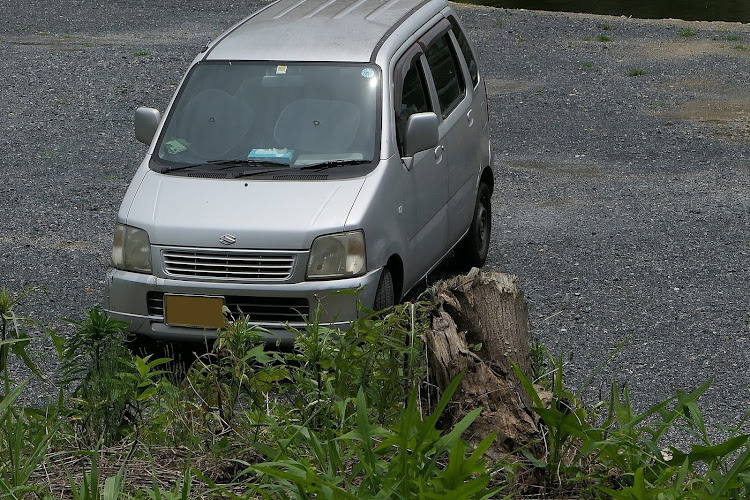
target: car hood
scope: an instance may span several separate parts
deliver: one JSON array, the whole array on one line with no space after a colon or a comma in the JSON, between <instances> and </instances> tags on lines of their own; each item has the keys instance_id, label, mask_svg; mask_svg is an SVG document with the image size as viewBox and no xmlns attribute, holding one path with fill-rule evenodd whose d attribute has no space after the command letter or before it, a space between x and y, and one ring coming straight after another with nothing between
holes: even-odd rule
<instances>
[{"instance_id":1,"label":"car hood","mask_svg":"<svg viewBox=\"0 0 750 500\"><path fill-rule=\"evenodd\" d=\"M231 233L237 240L230 248L301 250L309 249L313 239L319 235L342 231L351 208L364 182L363 178L328 181L313 180L307 181L257 181L193 178L158 174L150 170L144 177L127 211L126 224L147 230L152 245L206 247L210 248L223 247L219 240L221 236Z\"/></svg>"}]
</instances>

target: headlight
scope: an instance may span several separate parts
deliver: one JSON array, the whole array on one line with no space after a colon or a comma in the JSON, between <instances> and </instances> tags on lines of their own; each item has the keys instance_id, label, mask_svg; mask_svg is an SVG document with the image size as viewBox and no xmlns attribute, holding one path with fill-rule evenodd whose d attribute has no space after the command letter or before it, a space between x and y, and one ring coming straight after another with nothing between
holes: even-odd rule
<instances>
[{"instance_id":1,"label":"headlight","mask_svg":"<svg viewBox=\"0 0 750 500\"><path fill-rule=\"evenodd\" d=\"M350 232L321 236L314 240L311 249L307 272L307 278L314 279L348 278L363 274L366 269L365 239L362 231L352 231Z\"/></svg>"},{"instance_id":2,"label":"headlight","mask_svg":"<svg viewBox=\"0 0 750 500\"><path fill-rule=\"evenodd\" d=\"M147 232L143 230L118 223L115 227L111 261L113 267L130 271L147 273L151 273L152 269L151 262L151 250L149 238Z\"/></svg>"}]
</instances>

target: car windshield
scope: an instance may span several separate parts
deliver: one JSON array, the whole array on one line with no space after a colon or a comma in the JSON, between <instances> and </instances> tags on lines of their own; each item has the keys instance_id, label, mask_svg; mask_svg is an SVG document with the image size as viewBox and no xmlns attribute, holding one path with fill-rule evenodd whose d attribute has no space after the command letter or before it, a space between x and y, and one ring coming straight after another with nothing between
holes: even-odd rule
<instances>
[{"instance_id":1,"label":"car windshield","mask_svg":"<svg viewBox=\"0 0 750 500\"><path fill-rule=\"evenodd\" d=\"M155 149L155 159L161 172L198 169L208 171L237 169L243 172L277 167L314 169L316 165L326 168L371 163L375 157L378 123L377 108L380 74L376 66L368 64L241 63L226 61L199 64L191 71L175 103Z\"/></svg>"}]
</instances>

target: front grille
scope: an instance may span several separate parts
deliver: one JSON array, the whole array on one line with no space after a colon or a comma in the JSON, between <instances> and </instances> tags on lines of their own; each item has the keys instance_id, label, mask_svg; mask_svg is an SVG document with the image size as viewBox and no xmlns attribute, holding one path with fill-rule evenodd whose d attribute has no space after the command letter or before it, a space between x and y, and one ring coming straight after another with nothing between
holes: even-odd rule
<instances>
[{"instance_id":1,"label":"front grille","mask_svg":"<svg viewBox=\"0 0 750 500\"><path fill-rule=\"evenodd\" d=\"M245 281L262 280L282 281L288 279L291 275L295 260L295 255L253 252L217 252L185 250L162 250L162 256L164 273L170 276L222 280L241 280Z\"/></svg>"},{"instance_id":2,"label":"front grille","mask_svg":"<svg viewBox=\"0 0 750 500\"><path fill-rule=\"evenodd\" d=\"M154 292L147 292L147 308L149 316L164 317L164 296L162 293Z\"/></svg>"},{"instance_id":3,"label":"front grille","mask_svg":"<svg viewBox=\"0 0 750 500\"><path fill-rule=\"evenodd\" d=\"M226 296L225 305L234 316L238 317L240 312L249 318L251 322L264 323L271 322L290 323L302 321L309 313L309 304L307 299L301 298L246 297L242 296ZM164 317L164 294L160 292L148 292L147 297L148 315L156 317Z\"/></svg>"},{"instance_id":4,"label":"front grille","mask_svg":"<svg viewBox=\"0 0 750 500\"><path fill-rule=\"evenodd\" d=\"M295 298L275 298L230 296L225 298L226 306L233 315L238 316L239 311L254 322L298 322L309 315L309 305L307 299Z\"/></svg>"}]
</instances>

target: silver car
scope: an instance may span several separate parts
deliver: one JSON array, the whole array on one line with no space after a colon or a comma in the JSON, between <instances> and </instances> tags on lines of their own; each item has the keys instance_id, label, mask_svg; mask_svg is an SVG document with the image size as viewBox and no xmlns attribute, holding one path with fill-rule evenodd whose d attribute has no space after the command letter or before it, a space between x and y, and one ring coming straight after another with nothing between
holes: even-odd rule
<instances>
[{"instance_id":1,"label":"silver car","mask_svg":"<svg viewBox=\"0 0 750 500\"><path fill-rule=\"evenodd\" d=\"M163 117L157 109L139 108L135 116L136 138L150 146L123 199L114 233L111 268L107 271L107 309L113 317L129 322L133 333L163 340L198 340L213 336L225 320L223 308L271 331L269 340L291 341L287 326L300 327L319 309L321 323L343 328L360 313L357 303L377 311L398 301L453 250L466 268L485 264L491 231L490 198L494 187L485 84L472 49L455 14L444 0L367 1L363 0L279 0L241 21L204 49L193 61Z\"/></svg>"}]
</instances>

